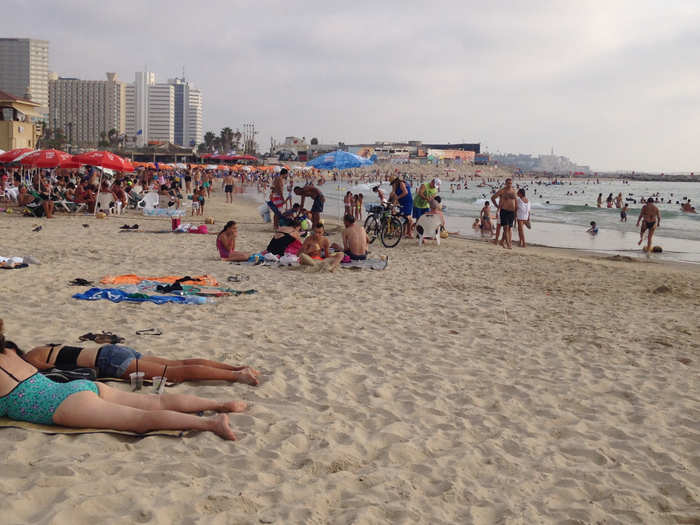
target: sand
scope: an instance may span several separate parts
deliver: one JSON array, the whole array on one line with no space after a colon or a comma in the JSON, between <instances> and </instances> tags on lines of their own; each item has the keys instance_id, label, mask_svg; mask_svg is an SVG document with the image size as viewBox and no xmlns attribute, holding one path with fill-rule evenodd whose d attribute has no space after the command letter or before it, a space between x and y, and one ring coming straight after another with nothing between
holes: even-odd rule
<instances>
[{"instance_id":1,"label":"sand","mask_svg":"<svg viewBox=\"0 0 700 525\"><path fill-rule=\"evenodd\" d=\"M373 255L391 255L388 270L315 273L300 270L237 266L217 260L213 236L118 232L119 225L139 223L146 232L167 229L170 221L132 215L99 220L84 216L34 219L0 215L0 256L33 254L44 264L0 273L0 291L7 334L23 347L49 342L75 343L81 333L112 330L137 350L175 358L202 357L251 364L262 371L262 385L182 384L174 390L219 399L242 398L252 405L247 413L230 417L239 441L225 442L211 433L193 433L182 439L153 437L142 439L108 435L51 436L14 429L0 429L0 494L4 495L3 523L444 523L477 524L700 523L700 321L700 275L697 268L601 258L538 248L504 250L481 242L447 239L439 247L403 242L392 251L372 245ZM118 273L213 275L221 281L238 272L250 277L240 288L255 287L259 294L226 298L201 306L134 304L76 301L68 281L78 277L93 280ZM239 249L263 249L270 237L270 225L262 224L253 205L240 199L227 206L220 192L208 201L206 214L217 218L216 230L229 217L239 220ZM161 337L136 336L134 331L151 327L163 329Z\"/></svg>"}]
</instances>

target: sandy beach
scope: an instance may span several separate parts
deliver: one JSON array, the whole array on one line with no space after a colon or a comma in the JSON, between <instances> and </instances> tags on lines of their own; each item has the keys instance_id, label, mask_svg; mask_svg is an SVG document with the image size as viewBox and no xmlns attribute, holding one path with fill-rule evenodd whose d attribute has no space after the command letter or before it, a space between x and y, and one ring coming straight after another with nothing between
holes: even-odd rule
<instances>
[{"instance_id":1,"label":"sandy beach","mask_svg":"<svg viewBox=\"0 0 700 525\"><path fill-rule=\"evenodd\" d=\"M171 227L169 220L147 218L134 213L102 220L62 214L51 220L0 215L0 256L33 255L43 263L0 273L0 293L7 336L24 348L48 342L75 344L84 332L113 331L138 351L174 358L200 357L252 365L262 371L261 386L187 383L172 390L220 399L244 399L252 405L246 413L230 416L237 442L226 442L212 434L192 433L183 438L150 437L142 439L104 434L51 436L18 429L0 429L0 492L4 497L3 523L203 523L320 523L700 524L700 267L581 255L537 247L508 251L483 242L449 238L438 247L404 241L392 251L372 244L372 256L390 255L386 271L340 269L333 273L229 264L218 259L213 235L154 233ZM244 273L250 279L234 286L259 293L218 299L207 305L133 304L74 300L68 281L131 273L146 275L211 275L225 285L227 276ZM205 215L216 217L215 232L229 218L239 221L239 250L262 251L271 237L271 224L263 224L254 204L237 195L229 206L219 191L208 200ZM136 330L160 327L162 336L137 336ZM140 232L119 233L123 223L139 223ZM340 240L338 225L330 225L332 241Z\"/></svg>"}]
</instances>

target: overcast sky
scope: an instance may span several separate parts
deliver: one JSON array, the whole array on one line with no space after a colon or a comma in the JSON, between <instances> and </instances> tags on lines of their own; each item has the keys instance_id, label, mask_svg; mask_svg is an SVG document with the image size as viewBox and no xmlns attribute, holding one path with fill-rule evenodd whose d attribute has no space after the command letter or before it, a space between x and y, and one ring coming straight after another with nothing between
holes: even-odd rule
<instances>
[{"instance_id":1,"label":"overcast sky","mask_svg":"<svg viewBox=\"0 0 700 525\"><path fill-rule=\"evenodd\" d=\"M324 1L284 2L213 0L204 3L171 1L3 0L0 36L49 39L50 69L60 75L102 80L106 71L117 71L121 80L132 81L134 72L148 67L162 81L182 73L204 92L204 131L255 122L261 149L268 149L270 138L282 139L288 135L318 137L323 143L389 140L474 141L493 152L547 153L551 150L597 169L628 169L662 171L700 171L700 30L700 1L547 1L497 2Z\"/></svg>"}]
</instances>

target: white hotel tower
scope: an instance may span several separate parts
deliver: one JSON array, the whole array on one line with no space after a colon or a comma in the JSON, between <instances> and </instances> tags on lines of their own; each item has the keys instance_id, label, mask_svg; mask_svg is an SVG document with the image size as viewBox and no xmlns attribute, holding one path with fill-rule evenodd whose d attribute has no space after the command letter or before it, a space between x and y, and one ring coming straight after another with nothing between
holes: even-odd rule
<instances>
[{"instance_id":1,"label":"white hotel tower","mask_svg":"<svg viewBox=\"0 0 700 525\"><path fill-rule=\"evenodd\" d=\"M135 140L137 146L143 146L151 142L172 143L187 147L195 146L203 141L202 124L202 101L201 92L183 79L170 79L167 84L156 84L154 72L136 72L135 82L126 86L126 132L129 140Z\"/></svg>"}]
</instances>

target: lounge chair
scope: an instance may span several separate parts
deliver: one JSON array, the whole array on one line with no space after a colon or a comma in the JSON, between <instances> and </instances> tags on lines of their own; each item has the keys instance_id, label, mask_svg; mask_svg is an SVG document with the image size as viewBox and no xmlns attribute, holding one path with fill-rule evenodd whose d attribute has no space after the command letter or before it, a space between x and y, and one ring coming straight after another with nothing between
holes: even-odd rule
<instances>
[{"instance_id":1,"label":"lounge chair","mask_svg":"<svg viewBox=\"0 0 700 525\"><path fill-rule=\"evenodd\" d=\"M437 245L440 245L440 239L441 217L436 214L425 213L419 218L416 224L417 239L419 247L423 244L423 240L427 238L435 239Z\"/></svg>"},{"instance_id":2,"label":"lounge chair","mask_svg":"<svg viewBox=\"0 0 700 525\"><path fill-rule=\"evenodd\" d=\"M138 202L137 206L141 209L153 209L158 208L159 200L160 200L159 196L157 192L149 191L144 196L142 200Z\"/></svg>"}]
</instances>

